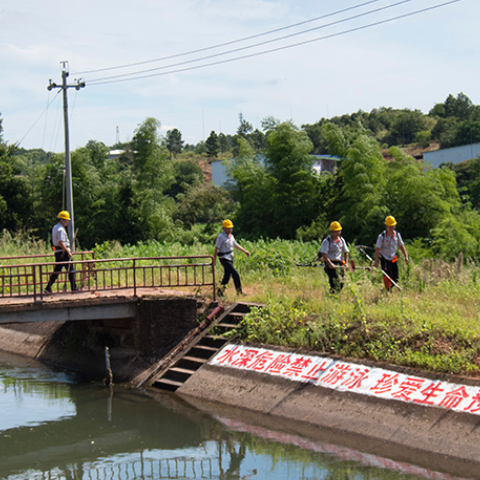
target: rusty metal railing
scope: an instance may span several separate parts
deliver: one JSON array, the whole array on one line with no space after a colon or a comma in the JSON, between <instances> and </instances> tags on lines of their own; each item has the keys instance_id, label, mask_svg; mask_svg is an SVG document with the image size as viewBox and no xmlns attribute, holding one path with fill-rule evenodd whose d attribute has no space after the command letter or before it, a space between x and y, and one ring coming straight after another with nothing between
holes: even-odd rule
<instances>
[{"instance_id":1,"label":"rusty metal railing","mask_svg":"<svg viewBox=\"0 0 480 480\"><path fill-rule=\"evenodd\" d=\"M144 257L137 258L95 259L56 263L36 263L0 266L0 298L31 297L42 300L45 295L51 295L44 291L53 272L54 265L60 265L64 268L59 272L51 294L55 295L70 290L67 267L71 263L75 280L80 292L110 291L125 289L132 289L135 296L138 290L144 288L201 287L212 287L214 301L216 301L215 272L212 255L203 255L202 256Z\"/></svg>"},{"instance_id":2,"label":"rusty metal railing","mask_svg":"<svg viewBox=\"0 0 480 480\"><path fill-rule=\"evenodd\" d=\"M6 262L10 262L14 260L20 260L14 263L23 265L25 263L31 264L33 260L53 259L51 260L55 262L55 253L51 254L28 255L16 256L10 256L0 257L0 264L4 264ZM81 251L79 252L74 252L73 257L79 256L81 260L86 260L90 257L95 260L95 251ZM25 259L25 262L21 261ZM44 260L45 263L48 260Z\"/></svg>"}]
</instances>

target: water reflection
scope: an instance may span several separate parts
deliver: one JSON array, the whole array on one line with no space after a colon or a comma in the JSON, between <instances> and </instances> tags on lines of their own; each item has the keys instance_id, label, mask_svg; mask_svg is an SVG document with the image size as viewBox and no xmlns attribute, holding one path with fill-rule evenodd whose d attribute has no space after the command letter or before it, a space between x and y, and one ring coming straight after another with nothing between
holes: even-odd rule
<instances>
[{"instance_id":1,"label":"water reflection","mask_svg":"<svg viewBox=\"0 0 480 480\"><path fill-rule=\"evenodd\" d=\"M63 372L55 372L34 361L28 361L3 354L0 363L0 433L5 430L25 426L36 426L45 422L58 420L76 415L76 408L70 397L70 386L69 382L71 377Z\"/></svg>"},{"instance_id":2,"label":"water reflection","mask_svg":"<svg viewBox=\"0 0 480 480\"><path fill-rule=\"evenodd\" d=\"M16 366L0 361L0 376L3 386L0 392L0 405L12 394L17 401L18 411L28 419L27 404L38 416L35 425L29 420L19 424L17 419L0 433L0 479L71 479L80 480L189 479L238 480L243 479L327 479L384 480L419 479L452 480L454 477L368 455L349 449L279 432L219 415L212 417L173 395L158 395L155 400L143 393L116 386L113 395L109 389L88 385L73 383L71 378L28 363ZM31 396L35 401L24 401Z\"/></svg>"}]
</instances>

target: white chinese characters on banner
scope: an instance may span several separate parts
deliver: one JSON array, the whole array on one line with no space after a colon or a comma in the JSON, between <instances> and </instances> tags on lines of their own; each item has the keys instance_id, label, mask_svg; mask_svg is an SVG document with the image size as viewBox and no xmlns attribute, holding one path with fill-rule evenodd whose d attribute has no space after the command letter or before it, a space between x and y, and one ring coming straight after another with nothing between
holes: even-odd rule
<instances>
[{"instance_id":1,"label":"white chinese characters on banner","mask_svg":"<svg viewBox=\"0 0 480 480\"><path fill-rule=\"evenodd\" d=\"M254 348L242 345L227 344L209 363L211 364L279 376L295 381L311 383L322 387L351 392L387 399L397 400L427 406L440 407L455 411L480 415L480 387L475 387L428 379L378 368L372 368L358 364L354 364L323 357L282 352L260 348Z\"/></svg>"}]
</instances>

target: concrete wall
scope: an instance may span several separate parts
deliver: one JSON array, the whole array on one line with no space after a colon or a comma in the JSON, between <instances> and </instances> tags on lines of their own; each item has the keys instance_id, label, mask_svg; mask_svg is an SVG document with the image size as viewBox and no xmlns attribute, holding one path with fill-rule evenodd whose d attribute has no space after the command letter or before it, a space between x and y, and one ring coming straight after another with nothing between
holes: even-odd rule
<instances>
[{"instance_id":1,"label":"concrete wall","mask_svg":"<svg viewBox=\"0 0 480 480\"><path fill-rule=\"evenodd\" d=\"M197 301L192 298L142 298L136 303L137 313L135 318L102 318L86 320L22 323L16 323L0 327L0 350L37 359L46 363L50 363L77 370L87 377L93 379L102 379L105 375L105 346L110 348L112 368L115 382L130 380L166 354L193 329L197 326Z\"/></svg>"},{"instance_id":2,"label":"concrete wall","mask_svg":"<svg viewBox=\"0 0 480 480\"><path fill-rule=\"evenodd\" d=\"M460 476L460 466L466 478L479 478L470 476L471 472L480 472L480 458L477 450L480 439L480 417L466 413L458 413L439 408L433 408L370 397L347 391L337 391L306 383L296 382L262 373L216 366L206 364L176 392L199 408L203 405L210 410L218 412L222 404L267 415L276 423L287 420L300 430L341 432L351 438L356 437L356 448L404 461L412 458L430 468L448 469L455 464L455 470L449 472ZM401 368L406 372L418 374L416 370ZM211 403L220 402L218 407Z\"/></svg>"},{"instance_id":3,"label":"concrete wall","mask_svg":"<svg viewBox=\"0 0 480 480\"><path fill-rule=\"evenodd\" d=\"M213 183L217 185L222 186L226 183L228 179L225 168L222 163L222 161L215 161L211 163L212 181Z\"/></svg>"},{"instance_id":4,"label":"concrete wall","mask_svg":"<svg viewBox=\"0 0 480 480\"><path fill-rule=\"evenodd\" d=\"M480 156L480 143L476 143L478 144L466 145L424 153L424 163L430 162L435 168L444 163L451 162L455 164Z\"/></svg>"}]
</instances>

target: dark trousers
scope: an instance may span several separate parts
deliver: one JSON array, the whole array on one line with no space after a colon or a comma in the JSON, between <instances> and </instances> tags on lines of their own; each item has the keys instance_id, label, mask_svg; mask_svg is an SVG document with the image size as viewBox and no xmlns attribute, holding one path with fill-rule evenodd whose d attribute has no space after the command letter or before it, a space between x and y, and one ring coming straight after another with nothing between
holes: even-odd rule
<instances>
[{"instance_id":1,"label":"dark trousers","mask_svg":"<svg viewBox=\"0 0 480 480\"><path fill-rule=\"evenodd\" d=\"M231 277L233 278L234 284L237 291L240 292L242 291L240 276L238 272L233 265L233 261L228 260L220 258L220 261L224 269L224 276L221 282L221 285L227 285Z\"/></svg>"},{"instance_id":2,"label":"dark trousers","mask_svg":"<svg viewBox=\"0 0 480 480\"><path fill-rule=\"evenodd\" d=\"M399 274L397 256L395 256L394 261L384 259L383 257L380 258L381 266L382 270L395 282L398 282ZM391 282L388 278L384 276L384 283L386 288L388 289L392 286Z\"/></svg>"},{"instance_id":3,"label":"dark trousers","mask_svg":"<svg viewBox=\"0 0 480 480\"><path fill-rule=\"evenodd\" d=\"M332 293L340 291L343 287L344 283L344 268L329 268L326 264L325 268L325 272L327 273L329 279L330 289ZM331 260L334 265L342 265L342 261L335 261Z\"/></svg>"},{"instance_id":4,"label":"dark trousers","mask_svg":"<svg viewBox=\"0 0 480 480\"><path fill-rule=\"evenodd\" d=\"M67 253L63 249L60 251L56 251L55 254L56 266L55 264L54 272L50 277L47 287L46 286L47 290L51 290L52 286L56 281L58 277L60 271L64 268L68 271L68 276L72 291L76 289L76 285L73 267L71 260ZM59 262L69 262L63 264Z\"/></svg>"}]
</instances>

